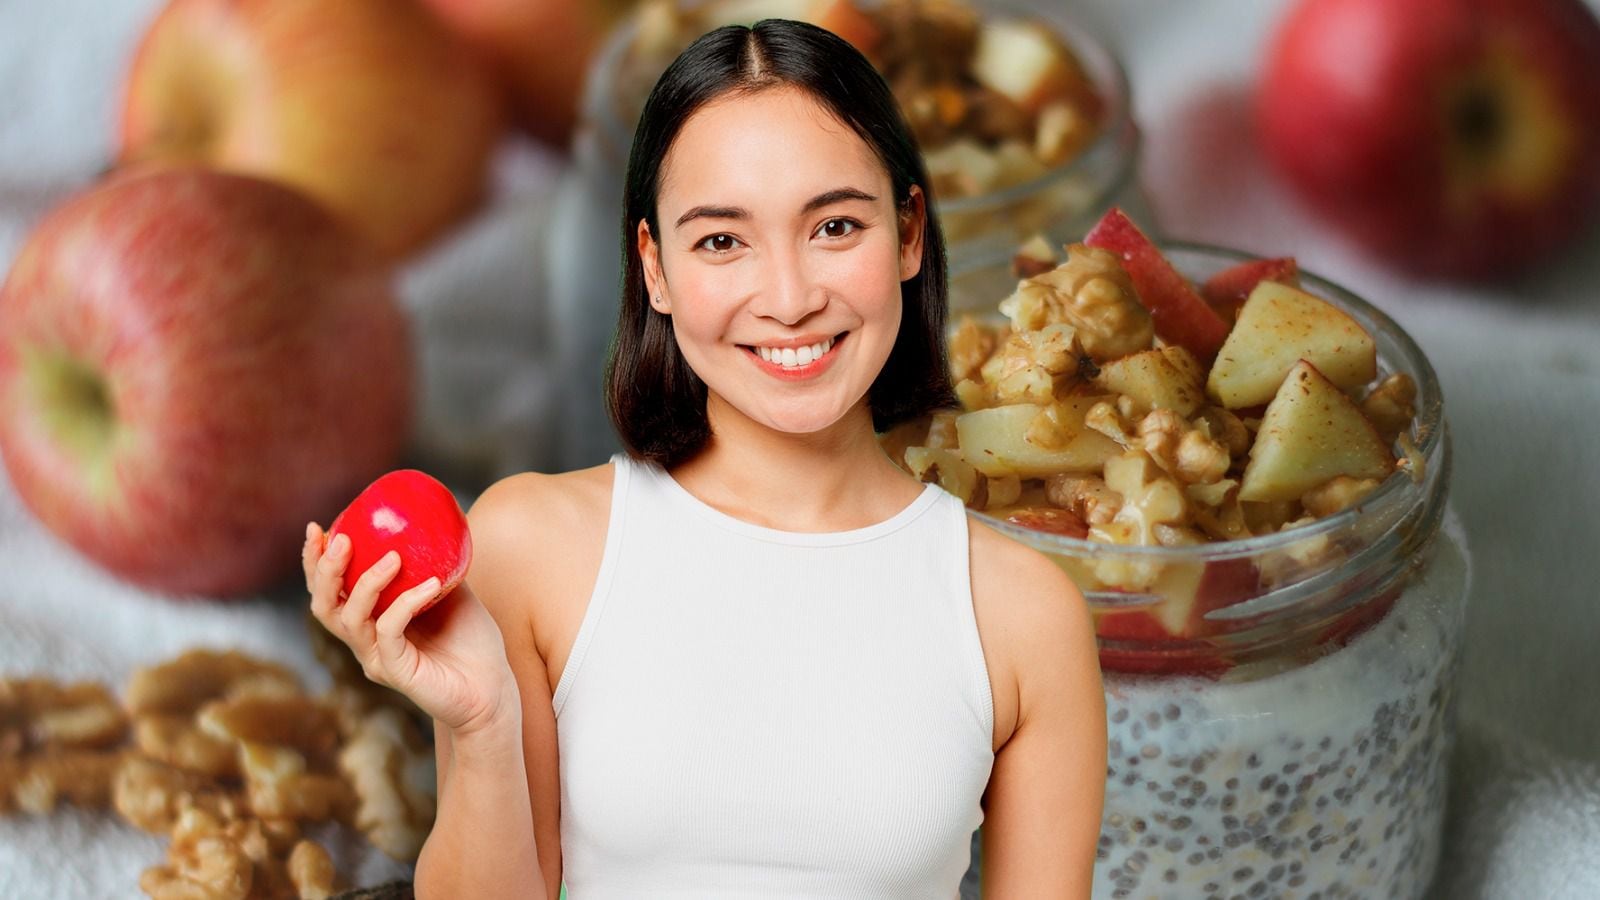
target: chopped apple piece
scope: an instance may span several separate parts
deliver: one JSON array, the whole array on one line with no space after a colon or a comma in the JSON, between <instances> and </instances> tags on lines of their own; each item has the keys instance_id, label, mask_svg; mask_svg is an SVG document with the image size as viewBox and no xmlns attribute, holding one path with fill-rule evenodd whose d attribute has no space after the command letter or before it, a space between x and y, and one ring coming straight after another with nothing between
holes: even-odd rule
<instances>
[{"instance_id":1,"label":"chopped apple piece","mask_svg":"<svg viewBox=\"0 0 1600 900\"><path fill-rule=\"evenodd\" d=\"M1205 397L1198 374L1199 366L1185 350L1174 346L1143 351L1102 364L1093 383L1102 390L1127 396L1133 401L1131 417L1138 418L1154 409L1171 409L1186 417L1192 415L1204 405ZM1169 350L1184 354L1189 362L1179 359L1176 366Z\"/></svg>"},{"instance_id":2,"label":"chopped apple piece","mask_svg":"<svg viewBox=\"0 0 1600 900\"><path fill-rule=\"evenodd\" d=\"M1308 361L1302 360L1295 365L1268 406L1243 476L1239 496L1242 501L1295 501L1309 491L1338 476L1383 479L1394 469L1394 455L1352 399Z\"/></svg>"},{"instance_id":3,"label":"chopped apple piece","mask_svg":"<svg viewBox=\"0 0 1600 900\"><path fill-rule=\"evenodd\" d=\"M1084 427L1083 418L1089 408L1104 397L1073 397L1049 407L1030 404L1013 404L965 413L956 419L962 457L981 472L996 477L1013 474L1023 478L1042 478L1060 472L1095 472L1110 458L1120 453L1122 448L1104 435Z\"/></svg>"},{"instance_id":4,"label":"chopped apple piece","mask_svg":"<svg viewBox=\"0 0 1600 900\"><path fill-rule=\"evenodd\" d=\"M1051 506L1020 507L1009 511L1004 515L1005 521L1030 529L1081 539L1087 537L1088 525L1071 511Z\"/></svg>"},{"instance_id":5,"label":"chopped apple piece","mask_svg":"<svg viewBox=\"0 0 1600 900\"><path fill-rule=\"evenodd\" d=\"M1173 268L1150 239L1118 207L1112 207L1084 238L1084 244L1109 250L1119 255L1137 291L1139 301L1150 311L1156 334L1170 343L1183 346L1204 363L1214 359L1228 334L1228 327L1220 315L1207 304L1184 277Z\"/></svg>"},{"instance_id":6,"label":"chopped apple piece","mask_svg":"<svg viewBox=\"0 0 1600 900\"><path fill-rule=\"evenodd\" d=\"M970 506L981 508L987 503L987 478L964 460L958 452L945 449L914 446L905 449L904 456L910 473L921 481L928 483L935 483Z\"/></svg>"},{"instance_id":7,"label":"chopped apple piece","mask_svg":"<svg viewBox=\"0 0 1600 900\"><path fill-rule=\"evenodd\" d=\"M1012 261L1012 273L1020 279L1032 277L1054 269L1058 261L1054 246L1041 234L1036 234L1019 247Z\"/></svg>"},{"instance_id":8,"label":"chopped apple piece","mask_svg":"<svg viewBox=\"0 0 1600 900\"><path fill-rule=\"evenodd\" d=\"M972 76L981 84L1005 96L1030 113L1035 113L1052 101L1073 95L1084 80L1069 49L1042 24L1021 20L996 20L985 23L981 28L970 68Z\"/></svg>"},{"instance_id":9,"label":"chopped apple piece","mask_svg":"<svg viewBox=\"0 0 1600 900\"><path fill-rule=\"evenodd\" d=\"M1376 376L1376 348L1373 339L1354 319L1328 302L1303 291L1275 282L1261 282L1251 293L1210 372L1206 389L1226 407L1233 410L1261 403L1278 394L1285 375L1300 359L1310 361L1322 375L1340 388L1351 389L1365 384Z\"/></svg>"},{"instance_id":10,"label":"chopped apple piece","mask_svg":"<svg viewBox=\"0 0 1600 900\"><path fill-rule=\"evenodd\" d=\"M1295 287L1299 286L1297 260L1291 256L1247 261L1220 271L1204 282L1200 290L1204 299L1228 321L1236 320L1238 311L1258 284L1264 281L1271 281Z\"/></svg>"}]
</instances>

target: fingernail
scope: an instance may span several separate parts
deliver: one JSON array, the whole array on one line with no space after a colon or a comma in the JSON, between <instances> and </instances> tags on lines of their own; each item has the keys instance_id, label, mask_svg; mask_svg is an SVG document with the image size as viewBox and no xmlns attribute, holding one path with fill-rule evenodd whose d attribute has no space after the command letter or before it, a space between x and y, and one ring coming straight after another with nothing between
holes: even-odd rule
<instances>
[{"instance_id":1,"label":"fingernail","mask_svg":"<svg viewBox=\"0 0 1600 900\"><path fill-rule=\"evenodd\" d=\"M425 584L427 588L427 592L431 594L437 592L441 586L440 581L437 577L431 577Z\"/></svg>"},{"instance_id":2,"label":"fingernail","mask_svg":"<svg viewBox=\"0 0 1600 900\"><path fill-rule=\"evenodd\" d=\"M331 550L334 554L342 556L350 547L350 540L347 535L339 534L334 540Z\"/></svg>"},{"instance_id":3,"label":"fingernail","mask_svg":"<svg viewBox=\"0 0 1600 900\"><path fill-rule=\"evenodd\" d=\"M379 563L382 568L386 570L393 568L399 565L400 561L399 553L391 550L383 556Z\"/></svg>"}]
</instances>

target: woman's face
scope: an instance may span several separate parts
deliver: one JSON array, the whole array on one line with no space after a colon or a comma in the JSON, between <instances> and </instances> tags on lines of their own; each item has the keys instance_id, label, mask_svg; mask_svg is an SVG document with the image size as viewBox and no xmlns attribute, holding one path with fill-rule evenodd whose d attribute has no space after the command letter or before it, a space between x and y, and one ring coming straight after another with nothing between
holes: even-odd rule
<instances>
[{"instance_id":1,"label":"woman's face","mask_svg":"<svg viewBox=\"0 0 1600 900\"><path fill-rule=\"evenodd\" d=\"M895 205L888 173L867 143L801 90L778 88L728 95L701 108L683 126L664 161L657 201L658 236L641 221L636 234L653 307L670 315L680 351L714 396L750 420L785 433L813 433L829 427L862 401L891 351L901 322L901 283L920 269L923 199L917 190L906 216Z\"/></svg>"}]
</instances>

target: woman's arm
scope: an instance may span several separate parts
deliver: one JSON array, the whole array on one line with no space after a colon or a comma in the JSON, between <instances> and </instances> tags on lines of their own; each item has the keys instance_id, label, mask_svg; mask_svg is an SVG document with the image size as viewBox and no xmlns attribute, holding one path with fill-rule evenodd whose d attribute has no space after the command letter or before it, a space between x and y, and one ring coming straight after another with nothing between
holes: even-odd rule
<instances>
[{"instance_id":1,"label":"woman's arm","mask_svg":"<svg viewBox=\"0 0 1600 900\"><path fill-rule=\"evenodd\" d=\"M1015 682L1016 722L1010 736L999 749L984 800L983 849L983 894L1003 898L1088 898L1090 894L1103 803L1107 757L1105 703L1091 618L1081 593L1061 569L1037 552L1008 540L999 546L991 539L974 541L972 574L975 587L1002 601L983 604L994 645L1005 657Z\"/></svg>"},{"instance_id":2,"label":"woman's arm","mask_svg":"<svg viewBox=\"0 0 1600 900\"><path fill-rule=\"evenodd\" d=\"M534 642L530 614L538 598L531 596L542 561L530 557L547 545L528 510L558 510L566 505L540 499L543 477L524 475L498 483L479 498L468 514L475 550L468 581L499 625L519 693L516 716L481 734L456 735L436 723L439 800L438 815L417 867L416 888L420 898L451 897L536 896L532 884L542 883L545 897L557 900L562 879L556 730L546 665Z\"/></svg>"}]
</instances>

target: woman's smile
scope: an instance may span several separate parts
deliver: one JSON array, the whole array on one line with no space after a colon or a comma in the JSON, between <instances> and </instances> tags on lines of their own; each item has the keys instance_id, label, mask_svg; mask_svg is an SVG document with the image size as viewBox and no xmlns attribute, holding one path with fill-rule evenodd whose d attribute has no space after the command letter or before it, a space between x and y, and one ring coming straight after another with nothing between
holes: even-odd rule
<instances>
[{"instance_id":1,"label":"woman's smile","mask_svg":"<svg viewBox=\"0 0 1600 900\"><path fill-rule=\"evenodd\" d=\"M849 332L845 331L832 336L818 339L810 337L770 342L754 345L738 345L761 370L782 380L797 381L817 377L829 368L838 355L839 349Z\"/></svg>"}]
</instances>

